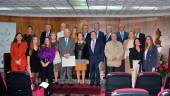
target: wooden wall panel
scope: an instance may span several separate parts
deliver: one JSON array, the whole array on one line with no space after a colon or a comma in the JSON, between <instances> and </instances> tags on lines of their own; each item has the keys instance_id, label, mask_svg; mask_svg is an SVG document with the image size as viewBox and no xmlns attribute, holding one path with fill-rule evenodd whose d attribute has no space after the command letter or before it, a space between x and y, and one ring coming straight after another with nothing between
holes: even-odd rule
<instances>
[{"instance_id":1,"label":"wooden wall panel","mask_svg":"<svg viewBox=\"0 0 170 96\"><path fill-rule=\"evenodd\" d=\"M16 22L17 26L17 32L20 32L25 33L28 25L32 25L34 29L35 34L39 36L44 29L44 25L47 24L51 24L52 26L52 30L53 32L57 32L60 31L60 25L62 22L66 23L68 28L72 29L75 25L76 26L78 27L78 31L81 31L82 28L81 28L83 24L87 24L90 26L90 30L94 29L93 28L93 24L96 22L100 22L101 26L101 30L105 32L107 23L108 24L110 24L113 26L113 30L114 32L118 31L118 24L120 23L124 23L125 25L125 30L127 31L131 31L135 25L139 25L141 28L141 32L145 33L147 35L152 35L154 39L155 37L155 33L158 27L161 30L162 34L163 35L161 39L162 41L163 51L161 51L165 54L169 53L168 52L168 48L170 47L170 39L169 41L170 33L170 16L168 17L142 17L134 18L136 17L130 18L103 18L105 17L99 18L94 18L96 17L90 18L69 18L45 17L25 17L7 16L0 16L0 22Z\"/></svg>"}]
</instances>

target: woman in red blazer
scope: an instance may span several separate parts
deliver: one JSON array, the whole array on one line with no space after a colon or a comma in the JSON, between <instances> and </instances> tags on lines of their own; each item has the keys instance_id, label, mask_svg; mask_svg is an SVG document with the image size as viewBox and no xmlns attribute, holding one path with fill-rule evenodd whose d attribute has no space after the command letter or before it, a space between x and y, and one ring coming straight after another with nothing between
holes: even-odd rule
<instances>
[{"instance_id":1,"label":"woman in red blazer","mask_svg":"<svg viewBox=\"0 0 170 96\"><path fill-rule=\"evenodd\" d=\"M14 71L27 71L27 58L25 54L26 52L27 47L27 43L24 41L21 33L17 33L14 40L11 45L11 70Z\"/></svg>"}]
</instances>

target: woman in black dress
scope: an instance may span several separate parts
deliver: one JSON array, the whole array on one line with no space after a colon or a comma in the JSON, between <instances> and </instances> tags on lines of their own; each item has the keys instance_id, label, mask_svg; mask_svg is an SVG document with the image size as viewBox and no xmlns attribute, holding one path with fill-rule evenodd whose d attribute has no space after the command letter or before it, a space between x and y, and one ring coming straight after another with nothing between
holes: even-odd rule
<instances>
[{"instance_id":1,"label":"woman in black dress","mask_svg":"<svg viewBox=\"0 0 170 96\"><path fill-rule=\"evenodd\" d=\"M34 36L30 44L29 52L27 57L28 59L28 63L29 67L28 68L30 69L32 78L34 83L36 83L37 84L39 80L38 81L39 74L41 67L40 59L39 58L39 54L38 56L39 52L39 42L38 37Z\"/></svg>"}]
</instances>

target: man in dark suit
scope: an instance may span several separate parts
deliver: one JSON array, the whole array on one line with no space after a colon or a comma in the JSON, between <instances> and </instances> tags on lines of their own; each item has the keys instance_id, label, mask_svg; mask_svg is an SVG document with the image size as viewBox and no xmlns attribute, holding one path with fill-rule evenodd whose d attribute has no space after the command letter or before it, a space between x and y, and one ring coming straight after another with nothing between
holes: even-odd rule
<instances>
[{"instance_id":1,"label":"man in dark suit","mask_svg":"<svg viewBox=\"0 0 170 96\"><path fill-rule=\"evenodd\" d=\"M98 39L102 41L104 44L104 39L105 41L104 37L105 38L104 36L104 32L100 31L100 23L98 22L94 24L94 31L96 32L97 38Z\"/></svg>"},{"instance_id":2,"label":"man in dark suit","mask_svg":"<svg viewBox=\"0 0 170 96\"><path fill-rule=\"evenodd\" d=\"M82 29L84 38L84 40L87 42L85 43L89 42L91 38L90 37L89 29L88 25L83 25Z\"/></svg>"},{"instance_id":3,"label":"man in dark suit","mask_svg":"<svg viewBox=\"0 0 170 96\"><path fill-rule=\"evenodd\" d=\"M105 45L108 41L112 41L111 40L112 27L111 25L107 25L106 28L105 43Z\"/></svg>"},{"instance_id":4,"label":"man in dark suit","mask_svg":"<svg viewBox=\"0 0 170 96\"><path fill-rule=\"evenodd\" d=\"M44 42L45 38L50 36L51 32L51 25L47 24L46 26L45 24L45 31L41 33L40 40L40 45L44 44Z\"/></svg>"},{"instance_id":5,"label":"man in dark suit","mask_svg":"<svg viewBox=\"0 0 170 96\"><path fill-rule=\"evenodd\" d=\"M122 43L124 42L124 40L128 39L128 34L129 33L125 32L124 28L126 27L122 24L119 24L119 32L117 32L117 40Z\"/></svg>"},{"instance_id":6,"label":"man in dark suit","mask_svg":"<svg viewBox=\"0 0 170 96\"><path fill-rule=\"evenodd\" d=\"M142 47L143 51L144 50L145 46L145 34L141 33L141 30L139 26L135 26L134 28L135 36L137 39L138 37L141 43Z\"/></svg>"},{"instance_id":7,"label":"man in dark suit","mask_svg":"<svg viewBox=\"0 0 170 96\"><path fill-rule=\"evenodd\" d=\"M94 85L95 83L95 85L100 86L100 77L99 64L103 62L104 60L104 44L100 42L102 41L99 39L97 39L97 35L95 31L92 31L91 34L91 40L88 44L89 54L90 64L89 62L90 66L90 85Z\"/></svg>"}]
</instances>

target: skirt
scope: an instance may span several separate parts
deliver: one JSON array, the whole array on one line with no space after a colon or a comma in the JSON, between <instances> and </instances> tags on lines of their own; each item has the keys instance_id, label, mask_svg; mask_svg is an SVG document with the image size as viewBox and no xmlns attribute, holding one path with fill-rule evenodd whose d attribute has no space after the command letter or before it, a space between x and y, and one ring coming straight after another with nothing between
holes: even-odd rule
<instances>
[{"instance_id":1,"label":"skirt","mask_svg":"<svg viewBox=\"0 0 170 96\"><path fill-rule=\"evenodd\" d=\"M86 71L87 69L87 64L76 64L75 69L77 71Z\"/></svg>"}]
</instances>

